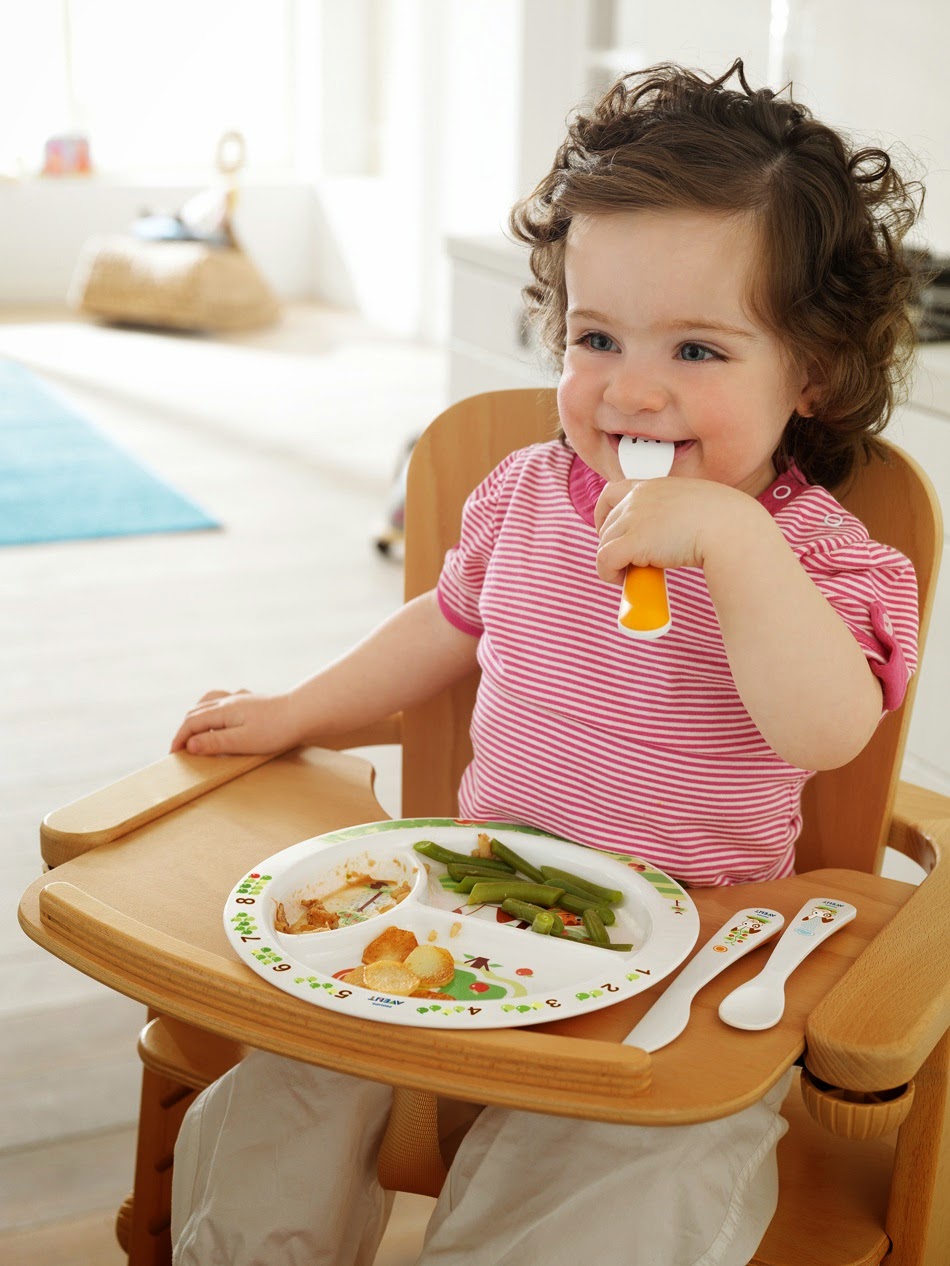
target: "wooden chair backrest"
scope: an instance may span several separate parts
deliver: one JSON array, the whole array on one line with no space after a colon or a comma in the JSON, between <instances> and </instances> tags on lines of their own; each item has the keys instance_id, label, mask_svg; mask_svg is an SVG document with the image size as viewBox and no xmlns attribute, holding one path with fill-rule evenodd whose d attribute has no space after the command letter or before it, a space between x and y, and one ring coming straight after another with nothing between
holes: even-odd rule
<instances>
[{"instance_id":1,"label":"wooden chair backrest","mask_svg":"<svg viewBox=\"0 0 950 1266\"><path fill-rule=\"evenodd\" d=\"M513 450L555 436L558 421L553 389L525 389L485 393L453 405L433 422L416 445L408 475L406 514L406 600L435 586L446 550L458 540L462 506L470 490ZM807 783L803 800L804 821L796 858L799 872L831 865L872 872L879 870L908 727L916 676L902 708L886 717L865 750L845 768L818 773ZM915 565L921 597L921 648L930 614L942 541L940 510L932 486L918 465L899 449L891 448L888 462L874 461L861 468L840 500L865 523L872 537L900 549ZM454 816L457 811L457 787L471 753L468 729L478 678L474 675L403 717L403 813L405 817Z\"/></svg>"}]
</instances>

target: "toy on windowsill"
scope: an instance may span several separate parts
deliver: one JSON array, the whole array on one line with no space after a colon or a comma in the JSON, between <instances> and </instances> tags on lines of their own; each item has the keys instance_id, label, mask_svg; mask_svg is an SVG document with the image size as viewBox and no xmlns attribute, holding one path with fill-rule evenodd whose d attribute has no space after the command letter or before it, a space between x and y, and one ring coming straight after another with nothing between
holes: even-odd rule
<instances>
[{"instance_id":1,"label":"toy on windowsill","mask_svg":"<svg viewBox=\"0 0 950 1266\"><path fill-rule=\"evenodd\" d=\"M91 174L92 168L89 140L86 136L76 133L51 136L45 143L42 175L47 176L84 175Z\"/></svg>"}]
</instances>

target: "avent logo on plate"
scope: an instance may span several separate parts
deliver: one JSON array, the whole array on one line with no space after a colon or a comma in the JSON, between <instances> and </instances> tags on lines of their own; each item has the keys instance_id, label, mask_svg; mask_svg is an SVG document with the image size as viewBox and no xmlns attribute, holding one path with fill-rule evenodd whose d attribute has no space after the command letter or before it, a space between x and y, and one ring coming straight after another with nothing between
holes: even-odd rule
<instances>
[{"instance_id":1,"label":"avent logo on plate","mask_svg":"<svg viewBox=\"0 0 950 1266\"><path fill-rule=\"evenodd\" d=\"M372 995L369 999L369 1003L388 1008L398 1007L403 1005L404 999L395 998L383 995Z\"/></svg>"}]
</instances>

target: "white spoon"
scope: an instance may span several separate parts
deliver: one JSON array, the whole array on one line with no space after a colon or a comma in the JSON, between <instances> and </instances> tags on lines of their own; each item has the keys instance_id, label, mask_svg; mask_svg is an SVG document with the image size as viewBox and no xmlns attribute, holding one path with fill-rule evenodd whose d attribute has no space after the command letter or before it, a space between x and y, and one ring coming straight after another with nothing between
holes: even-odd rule
<instances>
[{"instance_id":1,"label":"white spoon","mask_svg":"<svg viewBox=\"0 0 950 1266\"><path fill-rule=\"evenodd\" d=\"M733 915L692 959L623 1041L624 1045L632 1045L649 1052L659 1049L674 1040L685 1028L688 1022L692 999L700 989L733 963L777 933L784 924L784 917L777 911L765 908L746 908Z\"/></svg>"},{"instance_id":2,"label":"white spoon","mask_svg":"<svg viewBox=\"0 0 950 1266\"><path fill-rule=\"evenodd\" d=\"M848 903L829 898L816 898L804 905L776 945L765 966L759 974L727 995L720 1005L718 1014L723 1021L733 1027L748 1030L763 1030L779 1023L785 1008L784 984L787 978L813 950L856 916L856 908Z\"/></svg>"},{"instance_id":3,"label":"white spoon","mask_svg":"<svg viewBox=\"0 0 950 1266\"><path fill-rule=\"evenodd\" d=\"M660 567L630 565L626 571L617 626L621 632L638 639L655 639L666 633L672 625L665 573ZM620 438L618 456L625 478L633 480L643 480L668 476L673 462L675 450L674 443L625 435Z\"/></svg>"}]
</instances>

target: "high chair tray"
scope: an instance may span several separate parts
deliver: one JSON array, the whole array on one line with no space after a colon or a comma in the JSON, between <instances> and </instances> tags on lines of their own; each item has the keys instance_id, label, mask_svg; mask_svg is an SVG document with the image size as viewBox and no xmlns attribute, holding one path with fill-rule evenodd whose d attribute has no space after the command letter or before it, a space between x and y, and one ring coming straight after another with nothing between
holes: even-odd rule
<instances>
[{"instance_id":1,"label":"high chair tray","mask_svg":"<svg viewBox=\"0 0 950 1266\"><path fill-rule=\"evenodd\" d=\"M716 1013L725 994L761 969L765 953L754 951L700 992L683 1036L653 1056L619 1044L664 988L651 988L605 1008L526 1028L468 1031L384 1024L314 1006L267 983L236 958L221 916L228 894L263 859L308 838L386 817L372 793L372 766L355 756L309 747L266 761L262 758L172 758L49 817L44 832L44 854L49 862L73 855L31 885L22 898L19 919L27 934L63 961L157 1011L248 1045L392 1084L427 1089L459 1099L620 1123L681 1124L728 1115L757 1100L803 1052L807 1016L916 889L909 885L852 871L824 870L770 883L692 891L702 945L739 906L771 906L790 918L810 896L833 895L856 905L859 916L815 953L789 980L786 1011L777 1027L752 1034L727 1027Z\"/></svg>"}]
</instances>

